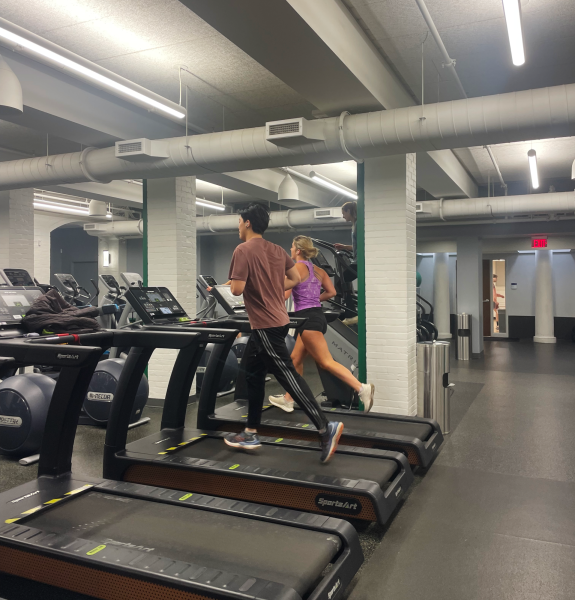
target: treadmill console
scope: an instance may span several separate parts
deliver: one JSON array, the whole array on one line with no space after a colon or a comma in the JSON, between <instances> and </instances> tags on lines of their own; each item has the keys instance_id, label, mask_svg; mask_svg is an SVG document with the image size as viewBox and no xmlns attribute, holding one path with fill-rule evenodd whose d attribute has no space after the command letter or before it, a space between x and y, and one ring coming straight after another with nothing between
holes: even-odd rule
<instances>
[{"instance_id":1,"label":"treadmill console","mask_svg":"<svg viewBox=\"0 0 575 600\"><path fill-rule=\"evenodd\" d=\"M36 285L32 278L26 270L22 269L3 269L2 273L4 278L8 283L8 285L20 287L35 287Z\"/></svg>"},{"instance_id":2,"label":"treadmill console","mask_svg":"<svg viewBox=\"0 0 575 600\"><path fill-rule=\"evenodd\" d=\"M217 299L220 304L228 314L232 315L237 313L246 311L243 295L238 296L234 296L231 291L231 286L225 285L216 285L212 287L212 293Z\"/></svg>"},{"instance_id":3,"label":"treadmill console","mask_svg":"<svg viewBox=\"0 0 575 600\"><path fill-rule=\"evenodd\" d=\"M218 285L217 282L213 276L207 275L200 275L198 278L205 288L210 287L214 287Z\"/></svg>"},{"instance_id":4,"label":"treadmill console","mask_svg":"<svg viewBox=\"0 0 575 600\"><path fill-rule=\"evenodd\" d=\"M32 304L36 301L36 299L43 295L43 291L37 287L4 287L0 289L0 329L7 327L13 327L19 325Z\"/></svg>"},{"instance_id":5,"label":"treadmill console","mask_svg":"<svg viewBox=\"0 0 575 600\"><path fill-rule=\"evenodd\" d=\"M126 293L126 297L129 302L144 324L160 324L186 322L190 320L185 311L166 287L131 287Z\"/></svg>"}]
</instances>

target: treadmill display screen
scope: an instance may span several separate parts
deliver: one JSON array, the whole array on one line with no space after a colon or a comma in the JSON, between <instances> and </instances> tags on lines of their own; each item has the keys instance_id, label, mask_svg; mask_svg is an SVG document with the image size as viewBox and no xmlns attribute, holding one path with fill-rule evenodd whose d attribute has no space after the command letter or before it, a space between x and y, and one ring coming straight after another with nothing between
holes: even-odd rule
<instances>
[{"instance_id":1,"label":"treadmill display screen","mask_svg":"<svg viewBox=\"0 0 575 600\"><path fill-rule=\"evenodd\" d=\"M130 302L139 315L145 322L164 321L168 318L171 322L189 318L184 310L175 299L169 290L164 287L148 287L138 288L132 287L130 290Z\"/></svg>"},{"instance_id":2,"label":"treadmill display screen","mask_svg":"<svg viewBox=\"0 0 575 600\"><path fill-rule=\"evenodd\" d=\"M234 309L240 309L245 307L243 295L238 296L234 296L231 291L231 286L223 285L218 285L217 288L223 299Z\"/></svg>"},{"instance_id":3,"label":"treadmill display screen","mask_svg":"<svg viewBox=\"0 0 575 600\"><path fill-rule=\"evenodd\" d=\"M19 324L23 317L37 298L43 295L43 291L38 288L26 287L28 288L19 288L14 287L10 288L0 288L0 326Z\"/></svg>"},{"instance_id":4,"label":"treadmill display screen","mask_svg":"<svg viewBox=\"0 0 575 600\"><path fill-rule=\"evenodd\" d=\"M4 273L12 285L13 286L30 286L34 287L36 285L27 271L23 269L4 269Z\"/></svg>"},{"instance_id":5,"label":"treadmill display screen","mask_svg":"<svg viewBox=\"0 0 575 600\"><path fill-rule=\"evenodd\" d=\"M202 277L204 281L208 286L213 287L217 285L218 285L214 277L207 275L202 276Z\"/></svg>"}]
</instances>

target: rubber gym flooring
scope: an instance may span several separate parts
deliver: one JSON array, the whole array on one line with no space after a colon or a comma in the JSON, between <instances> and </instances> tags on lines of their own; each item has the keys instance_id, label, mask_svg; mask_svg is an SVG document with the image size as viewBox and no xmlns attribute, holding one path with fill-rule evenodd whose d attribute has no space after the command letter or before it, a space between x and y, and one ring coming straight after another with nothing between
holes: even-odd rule
<instances>
[{"instance_id":1,"label":"rubber gym flooring","mask_svg":"<svg viewBox=\"0 0 575 600\"><path fill-rule=\"evenodd\" d=\"M564 341L552 346L528 342L485 341L485 358L464 363L453 360L450 380L457 385L452 402L452 430L440 454L428 473L417 473L414 485L387 528L375 524L359 526L366 563L342 597L348 600L416 600L566 600L575 597L575 446L574 440L575 418L575 345ZM101 475L104 431L93 428L79 427L73 459L74 470L95 476ZM36 467L23 467L14 461L0 456L0 492L36 477ZM148 406L145 413L153 422L129 432L129 442L158 429L161 409ZM322 388L313 365L306 365L306 376L314 392ZM188 425L195 423L195 404L189 405ZM266 386L269 393L277 393L279 386L273 381Z\"/></svg>"}]
</instances>

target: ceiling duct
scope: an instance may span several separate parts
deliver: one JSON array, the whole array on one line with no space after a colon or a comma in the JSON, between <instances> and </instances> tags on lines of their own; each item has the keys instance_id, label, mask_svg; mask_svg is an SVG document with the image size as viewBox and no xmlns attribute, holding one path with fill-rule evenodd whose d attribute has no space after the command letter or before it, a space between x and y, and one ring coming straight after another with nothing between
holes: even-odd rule
<instances>
[{"instance_id":1,"label":"ceiling duct","mask_svg":"<svg viewBox=\"0 0 575 600\"><path fill-rule=\"evenodd\" d=\"M286 174L280 185L278 189L278 201L299 201L299 189L296 183L290 174Z\"/></svg>"},{"instance_id":2,"label":"ceiling duct","mask_svg":"<svg viewBox=\"0 0 575 600\"><path fill-rule=\"evenodd\" d=\"M266 123L266 140L272 143L282 146L293 146L312 141L320 141L325 139L323 132L323 124L321 120L313 121L309 121L303 117L293 119L270 122Z\"/></svg>"},{"instance_id":3,"label":"ceiling duct","mask_svg":"<svg viewBox=\"0 0 575 600\"><path fill-rule=\"evenodd\" d=\"M454 200L436 200L416 203L417 224L431 223L442 224L446 222L455 222L484 219L529 217L562 213L575 213L575 192L554 193L507 196ZM282 211L275 211L271 213L269 229L298 229L304 227L322 228L344 225L340 206L331 208ZM197 233L213 233L237 231L237 215L212 215L204 218L197 217Z\"/></svg>"},{"instance_id":4,"label":"ceiling duct","mask_svg":"<svg viewBox=\"0 0 575 600\"><path fill-rule=\"evenodd\" d=\"M23 111L23 101L22 88L20 82L15 74L0 54L0 115L5 116L12 116L21 114Z\"/></svg>"},{"instance_id":5,"label":"ceiling duct","mask_svg":"<svg viewBox=\"0 0 575 600\"><path fill-rule=\"evenodd\" d=\"M115 148L86 148L81 152L50 156L50 164L42 157L0 163L0 191L28 187L43 187L56 184L129 179L178 177L308 164L321 164L347 160L350 154L360 159L409 153L561 137L575 136L575 83L561 86L389 110L347 116L340 128L340 118L319 119L314 125L321 127L324 139L312 141L302 138L298 145L285 148L267 140L267 126L160 140L167 156L154 161L153 170L148 162L132 162L116 157Z\"/></svg>"},{"instance_id":6,"label":"ceiling duct","mask_svg":"<svg viewBox=\"0 0 575 600\"><path fill-rule=\"evenodd\" d=\"M84 224L83 228L86 233L92 236L101 237L137 238L143 237L143 222L141 219L138 221L118 221L106 223L88 223ZM237 227L237 216L236 218L236 229Z\"/></svg>"}]
</instances>

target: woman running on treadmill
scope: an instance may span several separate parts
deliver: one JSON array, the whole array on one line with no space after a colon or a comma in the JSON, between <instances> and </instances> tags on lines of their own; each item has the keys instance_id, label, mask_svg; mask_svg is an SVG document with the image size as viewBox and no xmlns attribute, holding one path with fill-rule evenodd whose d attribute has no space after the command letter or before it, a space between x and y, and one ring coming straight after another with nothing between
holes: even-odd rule
<instances>
[{"instance_id":1,"label":"woman running on treadmill","mask_svg":"<svg viewBox=\"0 0 575 600\"><path fill-rule=\"evenodd\" d=\"M324 270L314 265L311 261L318 253L309 237L300 235L294 238L291 250L291 255L301 280L299 284L285 292L286 301L293 293L295 316L307 318L307 322L297 331L297 339L291 358L297 372L303 376L303 361L309 353L318 366L341 380L358 393L360 410L367 412L372 408L375 388L373 384L364 384L357 380L348 369L334 360L329 351L324 335L327 330L327 322L320 303L336 296L336 291L330 278ZM294 408L293 399L289 394L269 397L271 403L287 412L292 412Z\"/></svg>"},{"instance_id":2,"label":"woman running on treadmill","mask_svg":"<svg viewBox=\"0 0 575 600\"><path fill-rule=\"evenodd\" d=\"M236 247L230 266L229 276L232 294L236 296L243 295L246 309L252 330L242 363L245 369L248 400L248 416L245 430L238 434L229 434L225 439L226 444L233 447L248 450L261 447L257 434L265 396L265 380L267 373L271 372L286 391L294 398L316 428L320 436L321 462L327 462L335 452L344 427L342 422L328 420L302 376L296 371L285 344L290 320L286 310L284 292L300 283L300 274L293 261L281 247L262 238L270 219L268 211L261 204L252 204L239 213L239 237L244 243Z\"/></svg>"}]
</instances>

